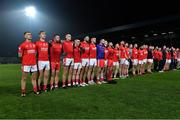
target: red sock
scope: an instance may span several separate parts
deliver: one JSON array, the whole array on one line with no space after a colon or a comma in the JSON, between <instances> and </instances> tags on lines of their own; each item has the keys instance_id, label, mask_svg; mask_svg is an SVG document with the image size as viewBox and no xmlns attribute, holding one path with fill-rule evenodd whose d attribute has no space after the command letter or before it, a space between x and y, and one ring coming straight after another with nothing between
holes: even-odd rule
<instances>
[{"instance_id":1,"label":"red sock","mask_svg":"<svg viewBox=\"0 0 180 120\"><path fill-rule=\"evenodd\" d=\"M41 86L38 86L38 90L41 90Z\"/></svg>"},{"instance_id":2,"label":"red sock","mask_svg":"<svg viewBox=\"0 0 180 120\"><path fill-rule=\"evenodd\" d=\"M44 85L43 88L43 90L46 90L47 89L47 85Z\"/></svg>"},{"instance_id":3,"label":"red sock","mask_svg":"<svg viewBox=\"0 0 180 120\"><path fill-rule=\"evenodd\" d=\"M26 93L26 89L21 89L21 93L23 94Z\"/></svg>"},{"instance_id":4,"label":"red sock","mask_svg":"<svg viewBox=\"0 0 180 120\"><path fill-rule=\"evenodd\" d=\"M34 86L33 90L35 91L33 92L37 92L37 86Z\"/></svg>"},{"instance_id":5,"label":"red sock","mask_svg":"<svg viewBox=\"0 0 180 120\"><path fill-rule=\"evenodd\" d=\"M112 79L111 75L112 77L112 70L109 70L107 74L107 77L108 81L111 81Z\"/></svg>"},{"instance_id":6,"label":"red sock","mask_svg":"<svg viewBox=\"0 0 180 120\"><path fill-rule=\"evenodd\" d=\"M68 84L71 84L70 80L69 82L68 80Z\"/></svg>"},{"instance_id":7,"label":"red sock","mask_svg":"<svg viewBox=\"0 0 180 120\"><path fill-rule=\"evenodd\" d=\"M81 79L80 82L81 85L83 83Z\"/></svg>"},{"instance_id":8,"label":"red sock","mask_svg":"<svg viewBox=\"0 0 180 120\"><path fill-rule=\"evenodd\" d=\"M76 80L72 80L72 83L76 82L74 81Z\"/></svg>"},{"instance_id":9,"label":"red sock","mask_svg":"<svg viewBox=\"0 0 180 120\"><path fill-rule=\"evenodd\" d=\"M79 83L79 81L80 80L76 79L76 83Z\"/></svg>"},{"instance_id":10,"label":"red sock","mask_svg":"<svg viewBox=\"0 0 180 120\"><path fill-rule=\"evenodd\" d=\"M67 85L65 83L67 82L62 82L62 86L63 86Z\"/></svg>"}]
</instances>

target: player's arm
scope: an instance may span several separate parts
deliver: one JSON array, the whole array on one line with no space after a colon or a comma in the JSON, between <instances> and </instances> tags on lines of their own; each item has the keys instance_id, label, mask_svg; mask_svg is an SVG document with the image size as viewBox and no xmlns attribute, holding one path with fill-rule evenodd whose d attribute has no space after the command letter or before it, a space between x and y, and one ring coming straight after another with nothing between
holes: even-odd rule
<instances>
[{"instance_id":1,"label":"player's arm","mask_svg":"<svg viewBox=\"0 0 180 120\"><path fill-rule=\"evenodd\" d=\"M20 45L18 48L18 57L21 58L23 53L23 45Z\"/></svg>"}]
</instances>

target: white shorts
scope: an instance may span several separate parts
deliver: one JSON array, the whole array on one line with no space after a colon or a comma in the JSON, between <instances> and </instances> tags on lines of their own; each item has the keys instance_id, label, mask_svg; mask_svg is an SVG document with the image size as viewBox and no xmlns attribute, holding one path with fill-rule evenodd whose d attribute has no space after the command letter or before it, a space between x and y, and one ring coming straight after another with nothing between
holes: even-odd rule
<instances>
[{"instance_id":1,"label":"white shorts","mask_svg":"<svg viewBox=\"0 0 180 120\"><path fill-rule=\"evenodd\" d=\"M170 63L169 64L171 63L171 59L166 59L166 63Z\"/></svg>"},{"instance_id":2,"label":"white shorts","mask_svg":"<svg viewBox=\"0 0 180 120\"><path fill-rule=\"evenodd\" d=\"M138 65L138 59L133 59L132 62L133 65Z\"/></svg>"},{"instance_id":3,"label":"white shorts","mask_svg":"<svg viewBox=\"0 0 180 120\"><path fill-rule=\"evenodd\" d=\"M27 65L23 66L22 67L22 71L25 72L37 72L37 65L29 66L25 66Z\"/></svg>"},{"instance_id":4,"label":"white shorts","mask_svg":"<svg viewBox=\"0 0 180 120\"><path fill-rule=\"evenodd\" d=\"M120 60L120 64L125 64L125 60L127 60L125 58L121 58Z\"/></svg>"},{"instance_id":5,"label":"white shorts","mask_svg":"<svg viewBox=\"0 0 180 120\"><path fill-rule=\"evenodd\" d=\"M126 59L124 64L126 65L129 65L129 61L127 60Z\"/></svg>"},{"instance_id":6,"label":"white shorts","mask_svg":"<svg viewBox=\"0 0 180 120\"><path fill-rule=\"evenodd\" d=\"M90 61L89 65L92 66L97 66L97 59L90 59Z\"/></svg>"},{"instance_id":7,"label":"white shorts","mask_svg":"<svg viewBox=\"0 0 180 120\"><path fill-rule=\"evenodd\" d=\"M139 59L138 64L142 65L143 63L144 65L143 61L144 60L140 60Z\"/></svg>"},{"instance_id":8,"label":"white shorts","mask_svg":"<svg viewBox=\"0 0 180 120\"><path fill-rule=\"evenodd\" d=\"M89 59L82 59L82 65L83 67L88 66L89 66Z\"/></svg>"},{"instance_id":9,"label":"white shorts","mask_svg":"<svg viewBox=\"0 0 180 120\"><path fill-rule=\"evenodd\" d=\"M147 62L149 63L153 63L153 59L148 59Z\"/></svg>"},{"instance_id":10,"label":"white shorts","mask_svg":"<svg viewBox=\"0 0 180 120\"><path fill-rule=\"evenodd\" d=\"M147 63L147 59L143 59L143 63L146 64Z\"/></svg>"},{"instance_id":11,"label":"white shorts","mask_svg":"<svg viewBox=\"0 0 180 120\"><path fill-rule=\"evenodd\" d=\"M63 65L68 66L73 66L74 64L74 59L72 58L64 58L63 61Z\"/></svg>"},{"instance_id":12,"label":"white shorts","mask_svg":"<svg viewBox=\"0 0 180 120\"><path fill-rule=\"evenodd\" d=\"M105 67L107 67L108 60L105 60Z\"/></svg>"},{"instance_id":13,"label":"white shorts","mask_svg":"<svg viewBox=\"0 0 180 120\"><path fill-rule=\"evenodd\" d=\"M38 61L38 70L44 70L42 69L49 70L50 70L50 62L48 61Z\"/></svg>"},{"instance_id":14,"label":"white shorts","mask_svg":"<svg viewBox=\"0 0 180 120\"><path fill-rule=\"evenodd\" d=\"M119 62L113 62L113 66L119 66Z\"/></svg>"},{"instance_id":15,"label":"white shorts","mask_svg":"<svg viewBox=\"0 0 180 120\"><path fill-rule=\"evenodd\" d=\"M180 58L176 60L178 61L179 62L180 62Z\"/></svg>"},{"instance_id":16,"label":"white shorts","mask_svg":"<svg viewBox=\"0 0 180 120\"><path fill-rule=\"evenodd\" d=\"M75 70L80 69L82 68L82 67L81 63L74 63L74 69L77 69Z\"/></svg>"}]
</instances>

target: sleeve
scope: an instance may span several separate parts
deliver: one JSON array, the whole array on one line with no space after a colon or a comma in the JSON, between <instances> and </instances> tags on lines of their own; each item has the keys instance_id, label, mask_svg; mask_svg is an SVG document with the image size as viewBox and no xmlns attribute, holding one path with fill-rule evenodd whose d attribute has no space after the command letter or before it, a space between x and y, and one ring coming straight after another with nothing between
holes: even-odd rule
<instances>
[{"instance_id":1,"label":"sleeve","mask_svg":"<svg viewBox=\"0 0 180 120\"><path fill-rule=\"evenodd\" d=\"M22 54L24 50L24 45L22 43L18 48L18 54Z\"/></svg>"}]
</instances>

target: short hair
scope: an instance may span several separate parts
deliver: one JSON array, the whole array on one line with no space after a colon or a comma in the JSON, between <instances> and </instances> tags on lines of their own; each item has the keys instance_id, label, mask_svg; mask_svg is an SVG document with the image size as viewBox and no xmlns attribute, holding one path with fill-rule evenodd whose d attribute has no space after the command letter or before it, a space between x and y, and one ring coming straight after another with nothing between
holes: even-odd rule
<instances>
[{"instance_id":1,"label":"short hair","mask_svg":"<svg viewBox=\"0 0 180 120\"><path fill-rule=\"evenodd\" d=\"M54 34L53 37L60 36L60 34Z\"/></svg>"},{"instance_id":2,"label":"short hair","mask_svg":"<svg viewBox=\"0 0 180 120\"><path fill-rule=\"evenodd\" d=\"M44 32L46 31L41 31L40 30L39 35Z\"/></svg>"},{"instance_id":3,"label":"short hair","mask_svg":"<svg viewBox=\"0 0 180 120\"><path fill-rule=\"evenodd\" d=\"M28 33L32 33L30 31L26 31L25 33L24 31L24 35Z\"/></svg>"}]
</instances>

